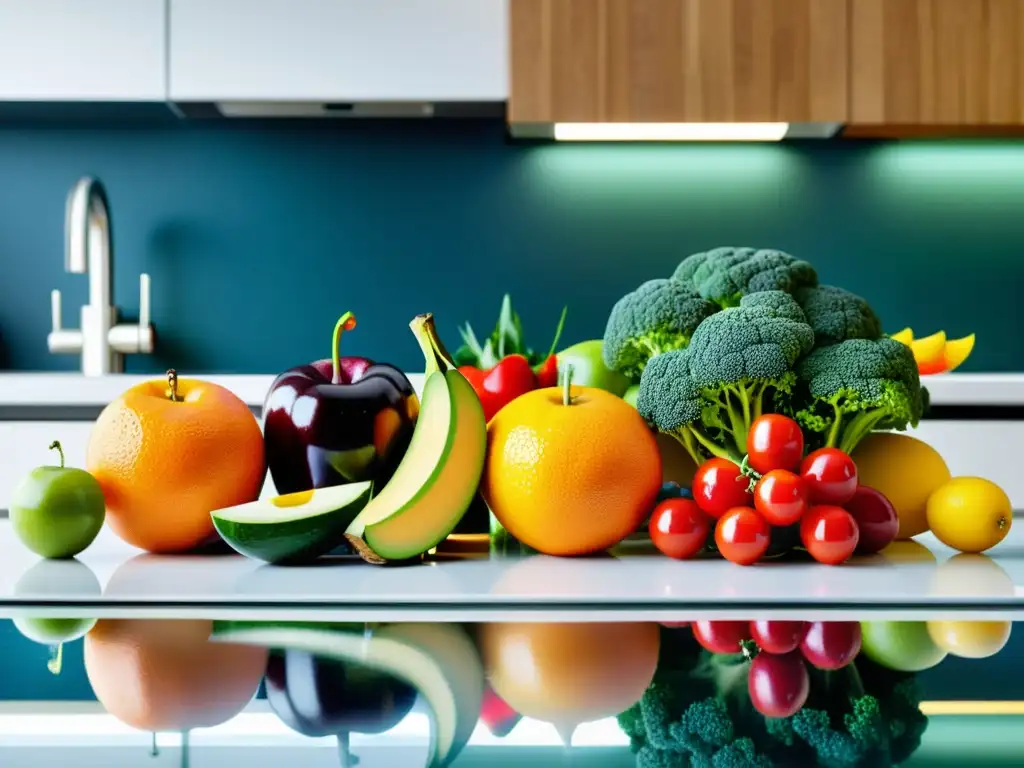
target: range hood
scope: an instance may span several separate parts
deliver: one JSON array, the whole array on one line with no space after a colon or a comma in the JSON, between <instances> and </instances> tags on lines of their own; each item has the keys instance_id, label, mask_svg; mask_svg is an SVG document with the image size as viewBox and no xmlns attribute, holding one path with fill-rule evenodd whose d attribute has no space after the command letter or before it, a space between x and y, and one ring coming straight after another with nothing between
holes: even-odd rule
<instances>
[{"instance_id":1,"label":"range hood","mask_svg":"<svg viewBox=\"0 0 1024 768\"><path fill-rule=\"evenodd\" d=\"M508 0L389 0L383 3L360 0L261 0L256 11L250 0L177 0L169 5L168 95L173 110L186 117L257 118L413 118L503 115L508 93Z\"/></svg>"}]
</instances>

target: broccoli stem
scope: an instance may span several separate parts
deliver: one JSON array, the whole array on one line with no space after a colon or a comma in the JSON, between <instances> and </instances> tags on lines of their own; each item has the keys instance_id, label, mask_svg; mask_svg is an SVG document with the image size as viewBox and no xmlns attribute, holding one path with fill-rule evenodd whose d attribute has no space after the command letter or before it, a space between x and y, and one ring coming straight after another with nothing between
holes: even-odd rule
<instances>
[{"instance_id":1,"label":"broccoli stem","mask_svg":"<svg viewBox=\"0 0 1024 768\"><path fill-rule=\"evenodd\" d=\"M704 461L692 431L688 428L684 428L679 431L670 434L683 446L694 462L698 466Z\"/></svg>"},{"instance_id":2,"label":"broccoli stem","mask_svg":"<svg viewBox=\"0 0 1024 768\"><path fill-rule=\"evenodd\" d=\"M832 403L834 414L831 427L825 444L830 447L836 447L839 439L840 429L842 422L842 412L836 404Z\"/></svg>"},{"instance_id":3,"label":"broccoli stem","mask_svg":"<svg viewBox=\"0 0 1024 768\"><path fill-rule=\"evenodd\" d=\"M729 460L739 465L739 457L735 454L712 441L701 433L698 429L687 429L706 451L713 456ZM698 463L698 465L704 461L701 459Z\"/></svg>"},{"instance_id":4,"label":"broccoli stem","mask_svg":"<svg viewBox=\"0 0 1024 768\"><path fill-rule=\"evenodd\" d=\"M866 411L859 412L848 421L838 446L844 453L851 454L857 444L885 418L886 412L882 409L874 409Z\"/></svg>"}]
</instances>

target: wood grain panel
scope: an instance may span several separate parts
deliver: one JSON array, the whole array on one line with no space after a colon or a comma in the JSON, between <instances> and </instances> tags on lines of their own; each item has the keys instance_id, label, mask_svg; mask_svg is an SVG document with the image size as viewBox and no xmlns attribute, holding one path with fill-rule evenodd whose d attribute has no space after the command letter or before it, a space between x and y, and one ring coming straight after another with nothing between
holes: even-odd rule
<instances>
[{"instance_id":1,"label":"wood grain panel","mask_svg":"<svg viewBox=\"0 0 1024 768\"><path fill-rule=\"evenodd\" d=\"M843 121L847 116L848 3L852 0L510 0L511 28L511 83L509 117L512 123L589 122L787 121L792 122Z\"/></svg>"},{"instance_id":2,"label":"wood grain panel","mask_svg":"<svg viewBox=\"0 0 1024 768\"><path fill-rule=\"evenodd\" d=\"M1024 0L850 0L850 119L854 125L1004 125L1024 122Z\"/></svg>"}]
</instances>

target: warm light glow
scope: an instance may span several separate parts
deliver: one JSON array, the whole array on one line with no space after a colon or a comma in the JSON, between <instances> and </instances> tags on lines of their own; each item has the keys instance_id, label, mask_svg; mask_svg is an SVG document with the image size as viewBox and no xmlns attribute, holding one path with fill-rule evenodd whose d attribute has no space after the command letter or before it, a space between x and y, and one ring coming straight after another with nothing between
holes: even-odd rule
<instances>
[{"instance_id":1,"label":"warm light glow","mask_svg":"<svg viewBox=\"0 0 1024 768\"><path fill-rule=\"evenodd\" d=\"M556 123L553 127L554 138L559 141L780 141L785 137L789 127L789 123Z\"/></svg>"}]
</instances>

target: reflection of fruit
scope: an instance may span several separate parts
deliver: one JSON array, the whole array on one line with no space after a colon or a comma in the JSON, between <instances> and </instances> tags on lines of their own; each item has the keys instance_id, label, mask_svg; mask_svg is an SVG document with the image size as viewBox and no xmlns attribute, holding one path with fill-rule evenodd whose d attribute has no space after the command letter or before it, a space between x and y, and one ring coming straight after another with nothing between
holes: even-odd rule
<instances>
[{"instance_id":1,"label":"reflection of fruit","mask_svg":"<svg viewBox=\"0 0 1024 768\"><path fill-rule=\"evenodd\" d=\"M572 366L573 381L579 386L592 387L603 389L620 398L630 386L630 381L620 373L607 368L602 358L603 341L598 339L579 342L557 353L559 373L563 374L567 366Z\"/></svg>"},{"instance_id":2,"label":"reflection of fruit","mask_svg":"<svg viewBox=\"0 0 1024 768\"><path fill-rule=\"evenodd\" d=\"M912 563L937 563L937 559L932 551L918 541L910 539L902 541L897 540L886 547L879 553L887 561L895 564Z\"/></svg>"},{"instance_id":3,"label":"reflection of fruit","mask_svg":"<svg viewBox=\"0 0 1024 768\"><path fill-rule=\"evenodd\" d=\"M419 408L417 396L407 377L394 366L374 363L366 358L340 356L339 343L343 332L355 328L355 316L346 312L333 327L332 357L285 371L274 379L266 398L264 408L264 432L268 468L278 493L285 494L349 483L373 480L380 489L391 478L409 443Z\"/></svg>"},{"instance_id":4,"label":"reflection of fruit","mask_svg":"<svg viewBox=\"0 0 1024 768\"><path fill-rule=\"evenodd\" d=\"M752 706L765 717L779 718L792 716L804 706L810 691L810 682L807 669L799 653L792 651L781 655L764 652L758 654L751 663L748 676L748 690Z\"/></svg>"},{"instance_id":5,"label":"reflection of fruit","mask_svg":"<svg viewBox=\"0 0 1024 768\"><path fill-rule=\"evenodd\" d=\"M741 642L752 638L751 627L748 622L731 620L700 620L692 623L692 630L694 637L700 645L710 652L720 654L729 654L741 652Z\"/></svg>"},{"instance_id":6,"label":"reflection of fruit","mask_svg":"<svg viewBox=\"0 0 1024 768\"><path fill-rule=\"evenodd\" d=\"M154 552L168 553L191 550L215 533L209 511L257 499L265 476L263 439L259 424L247 405L225 388L196 379L181 379L171 370L168 384L154 379L131 388L103 409L91 432L87 449L86 466L99 482L106 500L107 520L112 530L128 544Z\"/></svg>"},{"instance_id":7,"label":"reflection of fruit","mask_svg":"<svg viewBox=\"0 0 1024 768\"><path fill-rule=\"evenodd\" d=\"M661 459L655 439L637 411L612 394L599 389L570 387L568 383L564 387L535 390L507 404L488 425L488 455L480 490L495 516L512 536L535 550L550 555L583 555L605 550L635 531L650 511L662 483Z\"/></svg>"},{"instance_id":8,"label":"reflection of fruit","mask_svg":"<svg viewBox=\"0 0 1024 768\"><path fill-rule=\"evenodd\" d=\"M384 733L397 725L413 709L418 693L409 684L381 671L367 668L351 662L319 657L303 650L271 651L266 673L266 695L268 703L278 717L290 728L303 735L318 737L354 732L368 734Z\"/></svg>"},{"instance_id":9,"label":"reflection of fruit","mask_svg":"<svg viewBox=\"0 0 1024 768\"><path fill-rule=\"evenodd\" d=\"M366 481L296 492L215 511L212 516L217 532L230 546L243 555L273 563L308 561L328 552L343 542L346 529L369 501L372 490L372 481Z\"/></svg>"},{"instance_id":10,"label":"reflection of fruit","mask_svg":"<svg viewBox=\"0 0 1024 768\"><path fill-rule=\"evenodd\" d=\"M799 647L807 631L808 626L806 622L800 621L770 620L756 620L750 622L750 631L751 637L759 648L770 653L781 654L788 653Z\"/></svg>"},{"instance_id":11,"label":"reflection of fruit","mask_svg":"<svg viewBox=\"0 0 1024 768\"><path fill-rule=\"evenodd\" d=\"M658 625L653 623L491 623L481 626L480 647L490 682L496 693L523 716L554 724L565 739L578 724L617 715L638 701L652 680L658 659L660 637Z\"/></svg>"},{"instance_id":12,"label":"reflection of fruit","mask_svg":"<svg viewBox=\"0 0 1024 768\"><path fill-rule=\"evenodd\" d=\"M437 335L432 314L415 317L410 325L427 361L419 418L409 446L391 480L376 495L350 525L347 533L362 537L370 548L382 557L391 560L407 559L427 552L451 533L471 504L478 488L486 447L486 425L480 400L465 377L458 371Z\"/></svg>"},{"instance_id":13,"label":"reflection of fruit","mask_svg":"<svg viewBox=\"0 0 1024 768\"><path fill-rule=\"evenodd\" d=\"M264 674L267 657L266 649L210 643L211 622L204 620L130 620L101 620L85 637L84 657L86 673L98 700L109 713L129 726L146 731L181 730L218 725L238 714L253 697Z\"/></svg>"},{"instance_id":14,"label":"reflection of fruit","mask_svg":"<svg viewBox=\"0 0 1024 768\"><path fill-rule=\"evenodd\" d=\"M858 445L853 454L857 467L860 482L881 492L894 505L899 517L899 528L897 539L904 540L928 531L926 508L929 495L950 478L950 471L941 456L928 444L912 436L896 433L878 432L868 434Z\"/></svg>"},{"instance_id":15,"label":"reflection of fruit","mask_svg":"<svg viewBox=\"0 0 1024 768\"><path fill-rule=\"evenodd\" d=\"M991 548L1003 540L1008 533L1012 524L1013 512L1009 497L1001 488L991 481L975 477L957 477L951 479L933 492L927 502L927 522L933 534L947 546L968 553L979 553Z\"/></svg>"},{"instance_id":16,"label":"reflection of fruit","mask_svg":"<svg viewBox=\"0 0 1024 768\"><path fill-rule=\"evenodd\" d=\"M915 339L911 328L906 328L899 332L892 334L892 338L911 347L920 374L925 375L949 372L960 366L971 354L975 341L975 335L971 334L962 338L947 340L945 331L940 331L926 337Z\"/></svg>"},{"instance_id":17,"label":"reflection of fruit","mask_svg":"<svg viewBox=\"0 0 1024 768\"><path fill-rule=\"evenodd\" d=\"M34 642L49 646L54 646L73 641L83 637L96 623L96 619L74 618L50 618L28 616L12 618L12 623L22 636Z\"/></svg>"},{"instance_id":18,"label":"reflection of fruit","mask_svg":"<svg viewBox=\"0 0 1024 768\"><path fill-rule=\"evenodd\" d=\"M488 684L485 689L480 718L488 730L492 735L500 738L508 735L523 717L497 695Z\"/></svg>"},{"instance_id":19,"label":"reflection of fruit","mask_svg":"<svg viewBox=\"0 0 1024 768\"><path fill-rule=\"evenodd\" d=\"M856 550L858 554L875 554L891 544L897 535L899 527L899 520L896 510L886 497L878 491L865 485L860 485L850 500L843 505L856 522L859 534Z\"/></svg>"},{"instance_id":20,"label":"reflection of fruit","mask_svg":"<svg viewBox=\"0 0 1024 768\"><path fill-rule=\"evenodd\" d=\"M835 670L843 668L853 661L861 649L862 639L860 624L854 621L815 621L810 623L801 644L801 654L814 667L825 670Z\"/></svg>"},{"instance_id":21,"label":"reflection of fruit","mask_svg":"<svg viewBox=\"0 0 1024 768\"><path fill-rule=\"evenodd\" d=\"M947 656L947 652L938 646L931 638L925 621L862 621L861 626L862 652L873 661L889 669L906 672L918 672L936 666Z\"/></svg>"},{"instance_id":22,"label":"reflection of fruit","mask_svg":"<svg viewBox=\"0 0 1024 768\"><path fill-rule=\"evenodd\" d=\"M14 489L11 496L9 514L12 528L25 546L39 556L49 558L73 557L83 551L93 542L103 525L105 514L105 502L102 490L94 477L83 469L64 467L64 454L59 442L54 441L49 448L58 450L60 466L41 466L34 469Z\"/></svg>"},{"instance_id":23,"label":"reflection of fruit","mask_svg":"<svg viewBox=\"0 0 1024 768\"><path fill-rule=\"evenodd\" d=\"M963 658L978 659L988 658L998 653L1008 642L1012 628L1012 621L929 620L927 624L929 634L935 644L952 655Z\"/></svg>"},{"instance_id":24,"label":"reflection of fruit","mask_svg":"<svg viewBox=\"0 0 1024 768\"><path fill-rule=\"evenodd\" d=\"M483 670L476 649L468 636L458 625L443 623L413 623L391 624L365 631L361 626L351 629L268 623L223 622L216 626L214 636L216 640L307 652L322 658L344 661L388 674L408 684L422 696L429 706L432 717L430 766L446 765L452 762L468 742L479 716L484 690Z\"/></svg>"},{"instance_id":25,"label":"reflection of fruit","mask_svg":"<svg viewBox=\"0 0 1024 768\"><path fill-rule=\"evenodd\" d=\"M1010 597L1015 595L1016 590L1013 580L999 564L986 555L969 553L959 553L938 565L935 571L930 594L939 596L972 597Z\"/></svg>"}]
</instances>

